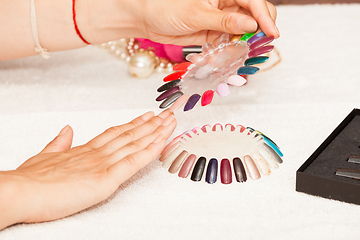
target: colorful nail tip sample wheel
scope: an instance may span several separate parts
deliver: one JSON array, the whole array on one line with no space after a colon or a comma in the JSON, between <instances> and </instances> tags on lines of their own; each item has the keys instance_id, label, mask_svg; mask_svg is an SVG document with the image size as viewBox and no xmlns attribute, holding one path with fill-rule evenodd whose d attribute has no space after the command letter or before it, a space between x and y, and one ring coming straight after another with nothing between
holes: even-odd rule
<instances>
[{"instance_id":1,"label":"colorful nail tip sample wheel","mask_svg":"<svg viewBox=\"0 0 360 240\"><path fill-rule=\"evenodd\" d=\"M189 62L179 63L173 67L174 72L164 78L163 81L168 83L158 88L157 92L162 92L178 86L180 91L185 95L189 96L188 101L185 105L184 111L188 111L194 108L197 103L198 95L201 95L201 105L204 106L211 104L215 90L220 97L224 97L230 94L230 90L228 85L237 86L241 86L246 83L246 79L233 76L242 75L241 77L254 74L260 69L251 65L264 63L269 58L265 56L259 56L272 50L274 47L266 44L270 43L275 39L272 37L268 37L262 32L256 34L252 33L245 34L238 38L233 38L231 42L228 34L223 34L219 39L216 47L210 43L205 43L202 47L202 53L190 53L186 58ZM161 104L159 108L165 108L175 102L173 101L169 104ZM161 94L157 99L162 98Z\"/></svg>"},{"instance_id":2,"label":"colorful nail tip sample wheel","mask_svg":"<svg viewBox=\"0 0 360 240\"><path fill-rule=\"evenodd\" d=\"M267 176L271 174L273 170L278 169L278 165L283 162L282 157L283 155L276 144L262 133L252 128L239 125L228 124L223 125L219 123L212 125L205 125L201 127L197 127L187 131L172 140L165 148L161 154L160 159L163 167L173 174L178 172L178 176L186 179L189 175L192 181L201 181L203 174L206 183L213 184L219 181L224 184L229 184L233 182L233 175L237 183L241 183L246 182L249 178L255 180L259 179L263 176Z\"/></svg>"}]
</instances>

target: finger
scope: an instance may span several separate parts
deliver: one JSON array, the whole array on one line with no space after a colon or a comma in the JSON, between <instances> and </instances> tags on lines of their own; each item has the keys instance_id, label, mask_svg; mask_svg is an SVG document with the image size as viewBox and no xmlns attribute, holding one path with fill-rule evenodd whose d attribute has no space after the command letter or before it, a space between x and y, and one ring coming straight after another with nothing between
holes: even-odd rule
<instances>
[{"instance_id":1,"label":"finger","mask_svg":"<svg viewBox=\"0 0 360 240\"><path fill-rule=\"evenodd\" d=\"M116 179L119 185L135 174L138 171L144 167L148 164L160 154L165 145L165 139L163 139L158 142L149 144L146 148L133 154L127 156L117 162L108 169L110 176Z\"/></svg>"},{"instance_id":2,"label":"finger","mask_svg":"<svg viewBox=\"0 0 360 240\"><path fill-rule=\"evenodd\" d=\"M72 128L68 125L64 127L59 133L41 152L42 153L59 152L63 151L68 150L71 148L73 137L73 132Z\"/></svg>"},{"instance_id":3,"label":"finger","mask_svg":"<svg viewBox=\"0 0 360 240\"><path fill-rule=\"evenodd\" d=\"M149 144L154 143L156 143L164 139L165 139L165 141L170 137L174 130L176 126L176 121L175 119L167 126L161 126L154 132L135 141L129 143L120 149L116 151L109 157L107 161L108 161L109 165L112 165L129 155L133 154L146 148Z\"/></svg>"},{"instance_id":4,"label":"finger","mask_svg":"<svg viewBox=\"0 0 360 240\"><path fill-rule=\"evenodd\" d=\"M213 30L222 32L226 32L232 34L242 34L248 32L255 32L258 26L256 21L252 17L242 13L236 12L229 12L223 11L209 5L207 11L200 11L198 20L207 19L207 21L201 21L200 26L203 29Z\"/></svg>"},{"instance_id":5,"label":"finger","mask_svg":"<svg viewBox=\"0 0 360 240\"><path fill-rule=\"evenodd\" d=\"M86 145L87 145L92 148L97 148L101 147L110 141L114 139L120 135L121 134L142 124L146 122L154 116L154 113L150 111L136 118L130 122L122 125L112 127L106 130L101 134L89 141Z\"/></svg>"},{"instance_id":6,"label":"finger","mask_svg":"<svg viewBox=\"0 0 360 240\"><path fill-rule=\"evenodd\" d=\"M165 126L169 125L174 119L174 115L170 114L165 120L157 116L154 117L147 122L139 126L129 130L123 133L119 136L106 144L102 147L102 152L107 155L109 155L126 145L143 137L152 133L162 124Z\"/></svg>"},{"instance_id":7,"label":"finger","mask_svg":"<svg viewBox=\"0 0 360 240\"><path fill-rule=\"evenodd\" d=\"M268 36L272 36L276 38L278 38L280 35L273 18L274 16L276 19L276 10L274 6L264 0L235 0L239 5L250 11L255 20L257 21L262 31ZM271 11L268 9L271 8Z\"/></svg>"}]
</instances>

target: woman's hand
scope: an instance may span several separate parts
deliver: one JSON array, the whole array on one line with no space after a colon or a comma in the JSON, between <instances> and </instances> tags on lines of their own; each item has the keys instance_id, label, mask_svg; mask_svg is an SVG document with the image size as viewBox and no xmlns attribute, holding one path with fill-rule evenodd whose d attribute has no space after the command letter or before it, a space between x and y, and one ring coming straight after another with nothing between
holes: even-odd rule
<instances>
[{"instance_id":1,"label":"woman's hand","mask_svg":"<svg viewBox=\"0 0 360 240\"><path fill-rule=\"evenodd\" d=\"M126 124L110 128L84 145L71 148L73 130L68 126L61 130L58 136L51 142L37 155L29 159L14 171L0 172L0 224L0 229L18 222L39 222L59 219L83 210L107 198L125 181L158 156L175 128L176 122L172 111L166 110L157 116L152 112L148 112Z\"/></svg>"}]
</instances>

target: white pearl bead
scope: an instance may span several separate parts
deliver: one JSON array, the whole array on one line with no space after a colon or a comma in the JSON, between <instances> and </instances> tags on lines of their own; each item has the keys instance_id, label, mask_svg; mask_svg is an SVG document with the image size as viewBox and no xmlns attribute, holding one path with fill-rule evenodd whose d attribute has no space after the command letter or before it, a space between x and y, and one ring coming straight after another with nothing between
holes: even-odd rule
<instances>
[{"instance_id":1,"label":"white pearl bead","mask_svg":"<svg viewBox=\"0 0 360 240\"><path fill-rule=\"evenodd\" d=\"M133 76L141 78L145 78L151 75L154 70L155 66L155 59L145 52L137 52L131 57L129 62L128 69L129 73Z\"/></svg>"}]
</instances>

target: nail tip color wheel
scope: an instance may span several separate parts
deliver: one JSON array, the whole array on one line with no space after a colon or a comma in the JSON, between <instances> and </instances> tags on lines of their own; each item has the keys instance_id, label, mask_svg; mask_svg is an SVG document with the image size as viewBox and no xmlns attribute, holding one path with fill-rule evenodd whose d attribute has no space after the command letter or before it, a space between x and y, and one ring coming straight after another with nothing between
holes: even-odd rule
<instances>
[{"instance_id":1,"label":"nail tip color wheel","mask_svg":"<svg viewBox=\"0 0 360 240\"><path fill-rule=\"evenodd\" d=\"M267 53L273 50L274 46L267 45L275 39L272 37L268 37L262 32L255 34L253 33L245 34L239 39L231 42L228 34L224 34L219 38L217 47L210 43L205 43L202 47L202 53L199 54L195 53L190 54L185 58L190 62L185 62L178 64L173 67L174 72L164 78L165 83L156 90L163 93L155 100L162 101L159 108L166 108L172 104L183 95L187 95L188 99L185 104L184 111L192 110L199 101L203 107L211 103L215 92L221 97L227 96L230 92L229 85L238 86L243 86L247 81L244 76L255 74L260 69L254 65L266 62L269 57L260 55Z\"/></svg>"},{"instance_id":2,"label":"nail tip color wheel","mask_svg":"<svg viewBox=\"0 0 360 240\"><path fill-rule=\"evenodd\" d=\"M283 155L279 148L271 139L261 132L249 127L246 128L241 125L226 124L225 126L216 123L214 126L206 125L185 132L172 140L164 149L159 159L164 167L172 174L178 173L178 177L185 178L189 177L194 182L200 181L204 177L207 183L212 184L219 181L223 184L229 184L235 181L240 182L246 182L249 178L257 181L261 176L270 175L271 171L277 169L279 164L281 164Z\"/></svg>"}]
</instances>

